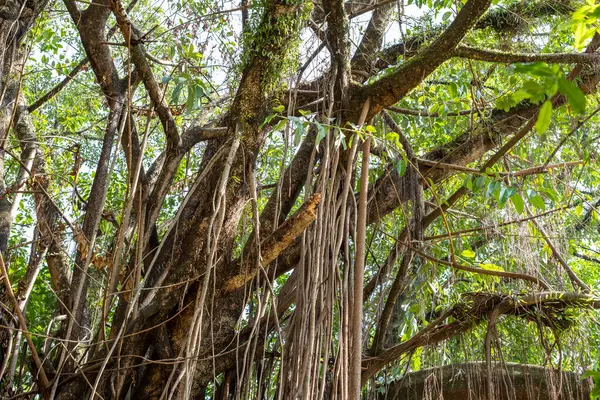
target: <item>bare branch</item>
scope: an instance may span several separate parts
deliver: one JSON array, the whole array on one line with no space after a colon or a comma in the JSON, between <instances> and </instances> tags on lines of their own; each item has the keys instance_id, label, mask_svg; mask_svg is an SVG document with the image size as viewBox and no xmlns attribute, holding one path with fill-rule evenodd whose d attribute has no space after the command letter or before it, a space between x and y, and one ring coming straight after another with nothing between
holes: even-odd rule
<instances>
[{"instance_id":1,"label":"bare branch","mask_svg":"<svg viewBox=\"0 0 600 400\"><path fill-rule=\"evenodd\" d=\"M542 288L546 290L551 289L546 283L535 277L528 274L494 270L490 270L463 265L453 262L449 262L435 258L419 250L413 250L424 258L434 263L451 267L457 270L474 273L482 275L496 276L505 278L521 280L537 284Z\"/></svg>"},{"instance_id":2,"label":"bare branch","mask_svg":"<svg viewBox=\"0 0 600 400\"><path fill-rule=\"evenodd\" d=\"M81 61L72 69L62 81L53 88L46 93L36 101L27 108L30 113L36 110L44 104L51 99L70 83L71 80L80 72L86 69L89 60L86 58Z\"/></svg>"}]
</instances>

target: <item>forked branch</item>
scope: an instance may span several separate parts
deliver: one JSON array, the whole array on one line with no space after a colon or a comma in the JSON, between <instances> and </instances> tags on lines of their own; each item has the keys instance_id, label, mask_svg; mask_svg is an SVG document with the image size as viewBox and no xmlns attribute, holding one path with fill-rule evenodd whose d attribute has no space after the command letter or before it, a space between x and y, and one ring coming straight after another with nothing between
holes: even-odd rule
<instances>
[{"instance_id":1,"label":"forked branch","mask_svg":"<svg viewBox=\"0 0 600 400\"><path fill-rule=\"evenodd\" d=\"M178 132L176 123L162 91L153 73L142 44L142 39L137 33L120 1L121 0L110 0L110 7L116 17L117 23L125 40L128 45L134 65L141 78L158 115L167 138L168 148L175 151L179 148L181 141Z\"/></svg>"}]
</instances>

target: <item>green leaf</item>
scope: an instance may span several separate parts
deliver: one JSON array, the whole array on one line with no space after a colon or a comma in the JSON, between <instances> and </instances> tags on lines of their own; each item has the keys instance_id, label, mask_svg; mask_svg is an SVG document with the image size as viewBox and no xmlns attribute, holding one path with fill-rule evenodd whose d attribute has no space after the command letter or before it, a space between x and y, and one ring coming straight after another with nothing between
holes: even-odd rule
<instances>
[{"instance_id":1,"label":"green leaf","mask_svg":"<svg viewBox=\"0 0 600 400\"><path fill-rule=\"evenodd\" d=\"M179 103L179 100L182 88L183 88L183 84L181 83L177 83L172 93L172 103L177 104Z\"/></svg>"},{"instance_id":2,"label":"green leaf","mask_svg":"<svg viewBox=\"0 0 600 400\"><path fill-rule=\"evenodd\" d=\"M513 187L506 187L501 190L499 198L499 207L503 207L510 197L517 193L517 189Z\"/></svg>"},{"instance_id":3,"label":"green leaf","mask_svg":"<svg viewBox=\"0 0 600 400\"><path fill-rule=\"evenodd\" d=\"M304 136L305 130L305 123L298 118L296 117L289 117L290 121L294 122L295 131L294 136L294 145L296 145L300 144L303 134Z\"/></svg>"},{"instance_id":4,"label":"green leaf","mask_svg":"<svg viewBox=\"0 0 600 400\"><path fill-rule=\"evenodd\" d=\"M409 311L414 314L418 314L421 312L422 308L422 306L418 303L416 303L412 305L408 308L408 312Z\"/></svg>"},{"instance_id":5,"label":"green leaf","mask_svg":"<svg viewBox=\"0 0 600 400\"><path fill-rule=\"evenodd\" d=\"M455 82L451 82L449 87L450 89L450 95L454 98L458 96L458 86Z\"/></svg>"},{"instance_id":6,"label":"green leaf","mask_svg":"<svg viewBox=\"0 0 600 400\"><path fill-rule=\"evenodd\" d=\"M475 181L475 188L477 189L481 189L485 186L486 180L489 179L485 176L479 176Z\"/></svg>"},{"instance_id":7,"label":"green leaf","mask_svg":"<svg viewBox=\"0 0 600 400\"><path fill-rule=\"evenodd\" d=\"M273 114L269 114L262 123L259 127L259 129L261 129L269 123L270 123L272 119L277 115Z\"/></svg>"},{"instance_id":8,"label":"green leaf","mask_svg":"<svg viewBox=\"0 0 600 400\"><path fill-rule=\"evenodd\" d=\"M542 77L554 78L555 74L554 70L548 64L541 62L535 62L531 63L527 63L517 64L514 68L515 73L523 73L531 76L532 75Z\"/></svg>"},{"instance_id":9,"label":"green leaf","mask_svg":"<svg viewBox=\"0 0 600 400\"><path fill-rule=\"evenodd\" d=\"M208 95L206 90L205 87L201 86L202 85L197 85L196 88L196 96L198 100L199 104L201 104L201 100L203 96L205 98L209 101L211 101L212 100L209 95Z\"/></svg>"},{"instance_id":10,"label":"green leaf","mask_svg":"<svg viewBox=\"0 0 600 400\"><path fill-rule=\"evenodd\" d=\"M397 163L396 165L396 169L399 176L402 177L406 173L407 165L406 161L402 158L400 158Z\"/></svg>"},{"instance_id":11,"label":"green leaf","mask_svg":"<svg viewBox=\"0 0 600 400\"><path fill-rule=\"evenodd\" d=\"M272 109L273 111L278 113L282 113L285 109L285 106L284 105L280 105L276 107L273 107Z\"/></svg>"},{"instance_id":12,"label":"green leaf","mask_svg":"<svg viewBox=\"0 0 600 400\"><path fill-rule=\"evenodd\" d=\"M540 210L545 211L546 208L545 203L542 197L536 194L536 195L529 197L528 201L531 205Z\"/></svg>"},{"instance_id":13,"label":"green leaf","mask_svg":"<svg viewBox=\"0 0 600 400\"><path fill-rule=\"evenodd\" d=\"M276 124L272 127L272 131L281 131L286 124L287 124L287 120L283 119L281 119L281 120L276 123L278 124ZM273 117L275 116L274 114Z\"/></svg>"},{"instance_id":14,"label":"green leaf","mask_svg":"<svg viewBox=\"0 0 600 400\"><path fill-rule=\"evenodd\" d=\"M544 188L543 191L551 201L555 202L559 201L560 197L557 191L551 188Z\"/></svg>"},{"instance_id":15,"label":"green leaf","mask_svg":"<svg viewBox=\"0 0 600 400\"><path fill-rule=\"evenodd\" d=\"M485 270L496 271L505 271L503 270L505 269L500 266L490 263L483 263L478 266Z\"/></svg>"},{"instance_id":16,"label":"green leaf","mask_svg":"<svg viewBox=\"0 0 600 400\"><path fill-rule=\"evenodd\" d=\"M581 50L585 47L587 40L591 38L597 30L594 28L589 28L586 22L575 24L574 29L575 43L574 45L577 50Z\"/></svg>"},{"instance_id":17,"label":"green leaf","mask_svg":"<svg viewBox=\"0 0 600 400\"><path fill-rule=\"evenodd\" d=\"M522 214L524 210L524 203L523 199L519 193L517 193L510 197L511 202L512 202L515 209L519 214Z\"/></svg>"},{"instance_id":18,"label":"green leaf","mask_svg":"<svg viewBox=\"0 0 600 400\"><path fill-rule=\"evenodd\" d=\"M386 140L387 140L394 143L399 140L399 134L395 132L390 132L385 135Z\"/></svg>"},{"instance_id":19,"label":"green leaf","mask_svg":"<svg viewBox=\"0 0 600 400\"><path fill-rule=\"evenodd\" d=\"M469 190L473 190L473 182L470 176L468 175L466 175L463 184L464 188L465 187Z\"/></svg>"},{"instance_id":20,"label":"green leaf","mask_svg":"<svg viewBox=\"0 0 600 400\"><path fill-rule=\"evenodd\" d=\"M540 109L538 114L538 118L535 125L536 131L541 134L545 132L548 128L550 124L551 120L552 110L552 103L549 99L543 103Z\"/></svg>"},{"instance_id":21,"label":"green leaf","mask_svg":"<svg viewBox=\"0 0 600 400\"><path fill-rule=\"evenodd\" d=\"M366 132L370 133L374 133L376 132L376 128L375 127L371 125L367 125L365 129L366 131Z\"/></svg>"},{"instance_id":22,"label":"green leaf","mask_svg":"<svg viewBox=\"0 0 600 400\"><path fill-rule=\"evenodd\" d=\"M600 379L600 371L588 370L583 374L583 377L592 377L596 379Z\"/></svg>"},{"instance_id":23,"label":"green leaf","mask_svg":"<svg viewBox=\"0 0 600 400\"><path fill-rule=\"evenodd\" d=\"M585 111L586 103L586 99L584 94L578 86L574 82L570 81L563 77L558 79L558 84L560 92L567 97L568 102L574 112L578 113L582 113Z\"/></svg>"},{"instance_id":24,"label":"green leaf","mask_svg":"<svg viewBox=\"0 0 600 400\"><path fill-rule=\"evenodd\" d=\"M497 181L491 181L488 185L486 193L486 197L491 197L497 195L501 187L501 183Z\"/></svg>"},{"instance_id":25,"label":"green leaf","mask_svg":"<svg viewBox=\"0 0 600 400\"><path fill-rule=\"evenodd\" d=\"M461 256L468 258L475 258L476 254L472 250L468 249L466 249L461 252Z\"/></svg>"},{"instance_id":26,"label":"green leaf","mask_svg":"<svg viewBox=\"0 0 600 400\"><path fill-rule=\"evenodd\" d=\"M186 103L186 112L188 113L192 111L196 108L197 100L196 95L196 91L194 87L190 85L189 87L188 85L188 93Z\"/></svg>"},{"instance_id":27,"label":"green leaf","mask_svg":"<svg viewBox=\"0 0 600 400\"><path fill-rule=\"evenodd\" d=\"M317 134L315 143L317 150L318 148L320 143L326 136L327 132L325 126L320 123L316 121L315 122L317 129Z\"/></svg>"}]
</instances>

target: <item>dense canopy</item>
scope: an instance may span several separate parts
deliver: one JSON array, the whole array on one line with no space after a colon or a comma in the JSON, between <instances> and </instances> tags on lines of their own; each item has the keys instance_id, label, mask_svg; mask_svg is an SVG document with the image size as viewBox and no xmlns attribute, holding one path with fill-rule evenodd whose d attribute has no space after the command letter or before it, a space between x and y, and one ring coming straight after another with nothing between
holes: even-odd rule
<instances>
[{"instance_id":1,"label":"dense canopy","mask_svg":"<svg viewBox=\"0 0 600 400\"><path fill-rule=\"evenodd\" d=\"M584 399L600 395L600 112L600 5L592 0L239 0L1 0L0 13L0 398L80 399Z\"/></svg>"}]
</instances>

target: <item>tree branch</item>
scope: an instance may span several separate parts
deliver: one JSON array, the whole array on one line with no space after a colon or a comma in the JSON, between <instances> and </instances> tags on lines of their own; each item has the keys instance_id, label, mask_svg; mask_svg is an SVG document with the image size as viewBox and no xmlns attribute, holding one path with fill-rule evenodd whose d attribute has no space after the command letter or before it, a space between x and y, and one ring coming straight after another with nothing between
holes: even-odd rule
<instances>
[{"instance_id":1,"label":"tree branch","mask_svg":"<svg viewBox=\"0 0 600 400\"><path fill-rule=\"evenodd\" d=\"M600 309L600 298L586 294L566 292L553 292L549 291L517 296L509 296L481 293L474 293L469 295L469 300L458 305L449 310L410 339L382 352L377 357L366 358L363 364L362 382L365 382L385 366L400 357L420 347L435 344L467 331L476 325L484 321L492 310L496 310L499 315L508 314L527 317L534 313L541 314L544 309L559 310L565 307L591 308ZM449 317L454 317L454 321L444 325L440 325ZM532 310L531 306L535 306L537 311Z\"/></svg>"},{"instance_id":2,"label":"tree branch","mask_svg":"<svg viewBox=\"0 0 600 400\"><path fill-rule=\"evenodd\" d=\"M357 103L363 103L357 99L365 99L370 97L372 101L370 114L368 119L379 113L383 109L393 105L421 82L444 62L450 58L452 51L475 24L479 18L487 10L492 0L469 0L462 8L450 26L429 46L400 66L391 74L357 90L354 96ZM350 119L356 120L358 116Z\"/></svg>"},{"instance_id":3,"label":"tree branch","mask_svg":"<svg viewBox=\"0 0 600 400\"><path fill-rule=\"evenodd\" d=\"M460 44L452 53L453 57L465 58L473 60L507 64L516 63L542 62L560 64L595 64L600 63L600 54L596 53L551 53L545 54L541 53L535 54L503 52L492 50L479 49Z\"/></svg>"},{"instance_id":4,"label":"tree branch","mask_svg":"<svg viewBox=\"0 0 600 400\"><path fill-rule=\"evenodd\" d=\"M383 36L387 28L392 11L395 5L392 1L388 4L378 6L373 13L366 30L356 51L351 60L351 70L365 71L371 76L376 59L382 43Z\"/></svg>"},{"instance_id":5,"label":"tree branch","mask_svg":"<svg viewBox=\"0 0 600 400\"><path fill-rule=\"evenodd\" d=\"M413 250L422 257L434 263L444 265L458 270L484 275L494 276L527 281L538 285L545 290L550 290L550 287L546 283L535 277L528 274L494 270L487 270L485 269L462 265L455 262L449 262L435 258L419 250Z\"/></svg>"},{"instance_id":6,"label":"tree branch","mask_svg":"<svg viewBox=\"0 0 600 400\"><path fill-rule=\"evenodd\" d=\"M188 151L194 146L200 142L224 137L228 135L228 127L209 127L196 125L189 128L182 134L181 138L181 142L180 151L184 153Z\"/></svg>"},{"instance_id":7,"label":"tree branch","mask_svg":"<svg viewBox=\"0 0 600 400\"><path fill-rule=\"evenodd\" d=\"M110 7L116 17L117 23L125 40L129 47L132 60L141 78L158 115L166 135L168 144L167 147L173 151L177 151L181 143L176 123L162 91L155 78L143 47L141 39L135 30L124 8L119 0L110 0Z\"/></svg>"},{"instance_id":8,"label":"tree branch","mask_svg":"<svg viewBox=\"0 0 600 400\"><path fill-rule=\"evenodd\" d=\"M261 266L266 266L276 259L279 254L289 247L300 234L315 220L316 216L315 211L321 199L320 193L317 193L304 203L302 207L262 242L260 247L261 261ZM240 267L233 269L241 271L227 280L223 287L225 292L232 292L242 287L254 277L257 272L255 265L256 251L253 251L245 260L236 262Z\"/></svg>"},{"instance_id":9,"label":"tree branch","mask_svg":"<svg viewBox=\"0 0 600 400\"><path fill-rule=\"evenodd\" d=\"M77 64L60 83L46 93L36 101L28 107L28 112L31 113L36 110L44 104L51 99L70 83L73 78L80 72L86 69L89 60L85 58Z\"/></svg>"},{"instance_id":10,"label":"tree branch","mask_svg":"<svg viewBox=\"0 0 600 400\"><path fill-rule=\"evenodd\" d=\"M487 380L487 370L485 362L466 362L433 367L408 373L401 378L389 384L382 395L377 397L378 400L389 399L413 399L417 395L427 392L433 398L442 398L446 400L461 400L475 397L478 393L484 393ZM533 365L517 363L499 362L493 364L493 376L497 398L508 399L515 398L527 398L529 393L535 392L534 397L539 400L549 400L557 397L567 399L581 399L588 398L591 387L589 378L582 381L579 373L570 372ZM433 376L439 384L432 385L430 380Z\"/></svg>"}]
</instances>

